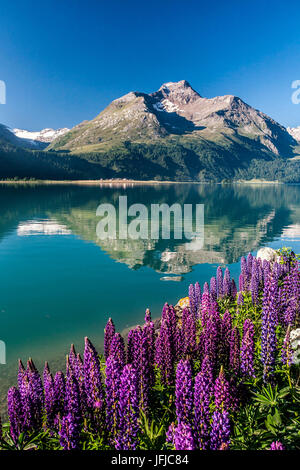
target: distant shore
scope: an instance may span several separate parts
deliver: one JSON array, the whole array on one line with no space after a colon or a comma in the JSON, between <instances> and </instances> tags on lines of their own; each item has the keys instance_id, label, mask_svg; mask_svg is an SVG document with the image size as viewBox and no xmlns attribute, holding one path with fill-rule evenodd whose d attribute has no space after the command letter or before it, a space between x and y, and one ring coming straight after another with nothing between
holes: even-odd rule
<instances>
[{"instance_id":1,"label":"distant shore","mask_svg":"<svg viewBox=\"0 0 300 470\"><path fill-rule=\"evenodd\" d=\"M177 184L231 184L249 184L253 185L260 184L288 184L283 182L275 181L271 181L255 179L249 180L224 181L220 182L204 181L173 181L141 180L119 179L111 179L107 180L0 180L0 184L5 184L9 185L13 184L24 185L85 185L89 186L132 185L159 185L166 184L164 185ZM298 182L293 184L299 184Z\"/></svg>"}]
</instances>

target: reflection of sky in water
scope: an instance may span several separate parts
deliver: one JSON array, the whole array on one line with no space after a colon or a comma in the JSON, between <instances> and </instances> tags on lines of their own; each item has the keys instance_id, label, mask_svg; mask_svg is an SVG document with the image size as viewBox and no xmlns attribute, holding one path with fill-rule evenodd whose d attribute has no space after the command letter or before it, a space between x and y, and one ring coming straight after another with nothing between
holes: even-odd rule
<instances>
[{"instance_id":1,"label":"reflection of sky in water","mask_svg":"<svg viewBox=\"0 0 300 470\"><path fill-rule=\"evenodd\" d=\"M72 232L64 226L60 224L53 220L44 219L46 220L35 220L23 222L19 224L17 228L17 232L18 236L22 236L45 235L70 235Z\"/></svg>"}]
</instances>

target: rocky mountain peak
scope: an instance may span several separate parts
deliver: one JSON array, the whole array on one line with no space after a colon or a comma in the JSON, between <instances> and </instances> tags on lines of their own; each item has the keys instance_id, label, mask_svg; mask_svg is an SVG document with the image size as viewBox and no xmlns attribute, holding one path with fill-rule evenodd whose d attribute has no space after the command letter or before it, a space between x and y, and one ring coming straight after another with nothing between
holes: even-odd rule
<instances>
[{"instance_id":1,"label":"rocky mountain peak","mask_svg":"<svg viewBox=\"0 0 300 470\"><path fill-rule=\"evenodd\" d=\"M160 87L158 91L150 95L155 98L168 100L175 104L179 104L186 105L194 102L201 97L191 86L186 80L182 80L177 82L169 82L165 83Z\"/></svg>"}]
</instances>

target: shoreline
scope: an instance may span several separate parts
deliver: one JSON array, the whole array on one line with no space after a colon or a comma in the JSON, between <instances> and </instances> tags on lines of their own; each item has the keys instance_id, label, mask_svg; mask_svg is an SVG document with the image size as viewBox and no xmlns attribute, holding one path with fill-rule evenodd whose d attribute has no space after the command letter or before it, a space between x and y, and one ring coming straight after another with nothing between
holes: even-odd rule
<instances>
[{"instance_id":1,"label":"shoreline","mask_svg":"<svg viewBox=\"0 0 300 470\"><path fill-rule=\"evenodd\" d=\"M0 184L9 185L17 184L18 185L63 185L102 186L125 185L159 185L166 184L164 185L182 184L209 185L213 184L224 185L243 184L250 185L273 185L296 184L300 184L300 183L286 183L277 181L259 180L254 179L252 180L242 180L218 182L206 181L168 181L146 180L115 179L108 180L27 180L0 180Z\"/></svg>"}]
</instances>

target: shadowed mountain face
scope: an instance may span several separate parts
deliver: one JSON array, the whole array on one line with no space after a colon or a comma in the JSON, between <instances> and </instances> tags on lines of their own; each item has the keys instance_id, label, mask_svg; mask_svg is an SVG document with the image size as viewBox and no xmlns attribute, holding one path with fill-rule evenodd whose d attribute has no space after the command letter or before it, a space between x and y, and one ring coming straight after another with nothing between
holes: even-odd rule
<instances>
[{"instance_id":1,"label":"shadowed mountain face","mask_svg":"<svg viewBox=\"0 0 300 470\"><path fill-rule=\"evenodd\" d=\"M132 92L114 101L92 121L84 121L62 137L57 139L50 145L49 149L70 150L74 152L82 152L106 150L127 141L134 143L164 143L169 145L173 142L189 145L202 144L206 143L206 149L212 144L227 149L238 143L243 147L250 145L252 151L259 151L272 155L291 156L296 142L285 128L266 115L243 102L240 98L232 95L219 96L209 99L201 97L190 85L186 80L174 82L163 84L158 91L150 94Z\"/></svg>"},{"instance_id":2,"label":"shadowed mountain face","mask_svg":"<svg viewBox=\"0 0 300 470\"><path fill-rule=\"evenodd\" d=\"M32 187L0 188L0 205L1 209L0 240L9 232L17 230L20 235L30 234L35 231L50 235L58 233L68 235L73 234L84 240L93 242L113 259L135 270L147 266L158 272L179 275L189 272L195 265L205 263L227 264L238 261L240 257L279 237L285 228L297 223L297 208L300 204L300 187L275 186L267 187L206 185L202 186L176 185L170 187L127 187L113 188L61 187ZM204 247L199 247L188 239L174 240L174 234L171 229L171 240L135 240L131 239L99 240L96 234L96 227L100 217L95 216L98 205L104 203L113 203L117 209L120 195L126 195L128 199L128 206L134 203L143 203L150 210L150 203L165 204L171 205L175 202L182 204L204 204L205 228Z\"/></svg>"}]
</instances>

